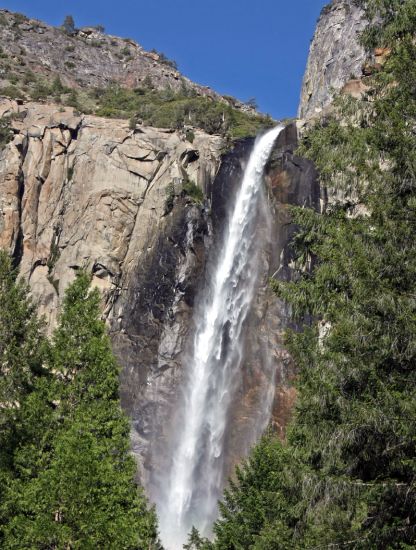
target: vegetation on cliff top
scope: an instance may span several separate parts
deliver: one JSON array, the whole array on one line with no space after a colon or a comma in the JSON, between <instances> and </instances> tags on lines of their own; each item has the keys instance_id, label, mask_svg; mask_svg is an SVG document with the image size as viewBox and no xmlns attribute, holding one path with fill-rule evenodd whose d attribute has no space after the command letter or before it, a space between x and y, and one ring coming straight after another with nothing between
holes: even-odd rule
<instances>
[{"instance_id":1,"label":"vegetation on cliff top","mask_svg":"<svg viewBox=\"0 0 416 550\"><path fill-rule=\"evenodd\" d=\"M42 324L36 317L35 308L28 295L28 288L17 276L7 255L0 251L0 374L0 546L5 549L20 548L97 548L158 549L155 514L148 506L142 492L135 483L136 466L130 454L129 424L120 407L118 388L118 367L112 354L104 323L100 319L99 292L89 288L90 278L82 272L67 290L59 325L49 342L43 335Z\"/></svg>"},{"instance_id":2,"label":"vegetation on cliff top","mask_svg":"<svg viewBox=\"0 0 416 550\"><path fill-rule=\"evenodd\" d=\"M299 395L293 421L284 444L272 436L266 437L254 450L248 461L238 470L221 506L221 516L215 527L216 539L213 547L220 549L367 548L411 549L416 547L416 247L414 238L416 227L416 0L368 0L360 2L375 20L362 38L368 46L388 47L391 51L382 70L374 74L368 94L360 100L339 99L334 114L309 131L301 146L302 153L314 161L321 172L321 184L344 196L341 201L331 203L322 215L308 209L294 208L293 215L300 228L294 244L297 254L297 279L290 283L273 282L276 293L291 304L295 319L316 318L316 322L304 326L302 333L290 332L286 340L299 368L298 385ZM305 264L312 259L313 271L304 271Z\"/></svg>"},{"instance_id":3,"label":"vegetation on cliff top","mask_svg":"<svg viewBox=\"0 0 416 550\"><path fill-rule=\"evenodd\" d=\"M181 129L186 126L200 128L210 134L219 134L236 139L257 134L260 129L272 127L274 123L271 117L247 113L232 107L226 103L201 96L183 86L182 92L175 92L168 88L164 90L155 90L149 81L147 87L132 89L125 88L115 84L106 89L72 90L62 85L58 76L50 85L34 76L34 86L24 88L24 94L16 84L0 90L1 94L20 99L25 95L34 100L52 100L56 103L73 107L77 112L105 117L130 119L132 130L138 123L161 128Z\"/></svg>"},{"instance_id":4,"label":"vegetation on cliff top","mask_svg":"<svg viewBox=\"0 0 416 550\"><path fill-rule=\"evenodd\" d=\"M0 89L0 95L18 99L26 98L38 101L48 100L63 105L69 106L81 113L113 118L129 118L133 129L137 123L163 128L180 129L186 126L200 128L210 134L220 134L235 139L255 135L260 130L273 126L274 122L271 117L242 111L233 107L225 102L198 95L184 84L180 92L175 92L169 88L162 90L154 89L150 81L144 82L143 88L130 89L115 84L105 89L71 89L63 85L58 76L51 82L46 81L44 77L39 77L28 69L22 78L12 71L10 64L2 58L0 62L0 67L4 65L10 84Z\"/></svg>"},{"instance_id":5,"label":"vegetation on cliff top","mask_svg":"<svg viewBox=\"0 0 416 550\"><path fill-rule=\"evenodd\" d=\"M33 59L29 58L23 43L13 55L6 47L0 50L0 94L14 99L22 99L38 101L49 101L74 108L78 113L95 114L99 116L130 119L130 125L133 130L138 123L175 130L190 127L200 128L210 134L220 134L233 139L256 135L260 129L271 127L275 122L267 115L262 115L253 111L255 104L251 99L246 105L246 110L242 109L242 104L231 96L201 95L197 92L197 87L188 82L177 73L174 80L181 82L180 88L175 91L168 86L160 90L160 83L152 81L151 73L141 82L140 88L132 89L108 79L106 87L98 88L84 84L82 60L74 54L76 40L84 46L100 48L105 46L108 50L110 57L125 63L133 59L133 50L127 41L123 47L115 50L120 44L120 39L115 41L108 37L103 41L91 40L87 41L78 37L73 18L67 15L61 29L67 45L62 48L65 60L60 69L40 70L33 65ZM20 44L18 25L24 22L25 17L14 13L12 19L0 23L14 29L16 46ZM166 57L163 53L151 50L158 62L176 71L176 63ZM61 77L66 82L77 83L75 87L62 84ZM103 31L102 26L96 26L96 30Z\"/></svg>"},{"instance_id":6,"label":"vegetation on cliff top","mask_svg":"<svg viewBox=\"0 0 416 550\"><path fill-rule=\"evenodd\" d=\"M183 85L181 92L175 93L171 89L155 90L149 82L147 87L131 90L114 85L106 90L96 90L90 94L97 100L96 114L100 116L131 118L134 125L138 122L151 126L181 129L185 126L201 128L210 134L228 135L232 138L239 138L256 134L260 129L273 126L274 122L270 117L250 114L238 110L223 102L215 101L210 98L197 96L195 92Z\"/></svg>"}]
</instances>

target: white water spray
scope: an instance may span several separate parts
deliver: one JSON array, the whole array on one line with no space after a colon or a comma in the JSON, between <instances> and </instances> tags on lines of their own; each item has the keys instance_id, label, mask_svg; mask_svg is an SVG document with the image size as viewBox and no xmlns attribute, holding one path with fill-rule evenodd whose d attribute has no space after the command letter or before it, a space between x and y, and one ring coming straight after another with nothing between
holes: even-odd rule
<instances>
[{"instance_id":1,"label":"white water spray","mask_svg":"<svg viewBox=\"0 0 416 550\"><path fill-rule=\"evenodd\" d=\"M251 306L255 289L257 267L252 265L253 242L264 168L276 139L283 128L276 127L257 139L250 157L231 213L212 281L208 289L203 290L207 295L204 307L200 307L197 315L193 351L187 368L182 416L174 430L175 436L171 468L164 476L164 482L157 503L162 541L167 549L176 550L182 547L192 526L196 526L203 535L208 535L217 513L217 502L222 489L223 477L224 442L226 433L229 409L232 402L243 357L243 325Z\"/></svg>"}]
</instances>

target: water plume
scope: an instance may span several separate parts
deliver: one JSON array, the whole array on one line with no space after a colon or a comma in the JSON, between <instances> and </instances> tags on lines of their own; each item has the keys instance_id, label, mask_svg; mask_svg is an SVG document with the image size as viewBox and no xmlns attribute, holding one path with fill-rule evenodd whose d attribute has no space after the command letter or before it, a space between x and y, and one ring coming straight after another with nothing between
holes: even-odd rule
<instances>
[{"instance_id":1,"label":"water plume","mask_svg":"<svg viewBox=\"0 0 416 550\"><path fill-rule=\"evenodd\" d=\"M158 508L162 541L168 550L181 549L192 526L196 526L203 535L209 535L211 526L217 515L217 502L221 495L224 481L224 447L229 421L229 413L238 383L240 369L244 358L244 324L253 302L259 267L255 252L257 242L253 244L260 206L264 169L276 139L283 128L276 127L258 138L254 145L231 211L211 280L202 288L203 296L195 312L195 331L191 356L184 366L186 375L181 412L176 419L170 452L172 457L170 468L164 473L156 503ZM271 403L270 395L265 395L264 399Z\"/></svg>"}]
</instances>

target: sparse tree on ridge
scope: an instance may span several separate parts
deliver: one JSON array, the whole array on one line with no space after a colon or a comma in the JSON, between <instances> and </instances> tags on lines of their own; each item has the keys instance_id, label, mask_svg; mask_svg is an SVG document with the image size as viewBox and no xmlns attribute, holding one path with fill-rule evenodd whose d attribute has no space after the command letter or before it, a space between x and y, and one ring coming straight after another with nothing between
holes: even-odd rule
<instances>
[{"instance_id":1,"label":"sparse tree on ridge","mask_svg":"<svg viewBox=\"0 0 416 550\"><path fill-rule=\"evenodd\" d=\"M72 35L76 32L74 19L72 15L67 15L64 20L62 27L65 32L70 35Z\"/></svg>"}]
</instances>

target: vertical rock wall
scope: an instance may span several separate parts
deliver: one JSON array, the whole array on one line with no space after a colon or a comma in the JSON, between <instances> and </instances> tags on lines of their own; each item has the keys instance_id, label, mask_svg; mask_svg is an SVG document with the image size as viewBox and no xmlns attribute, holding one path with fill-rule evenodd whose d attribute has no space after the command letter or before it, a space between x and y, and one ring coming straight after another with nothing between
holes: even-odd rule
<instances>
[{"instance_id":1,"label":"vertical rock wall","mask_svg":"<svg viewBox=\"0 0 416 550\"><path fill-rule=\"evenodd\" d=\"M303 82L298 117L304 119L318 115L331 101L334 93L340 90L346 82L360 77L362 73L362 67L366 57L365 51L359 42L359 34L365 28L367 23L364 18L362 9L356 5L355 0L332 0L332 2L322 10L311 45L307 66Z\"/></svg>"}]
</instances>

